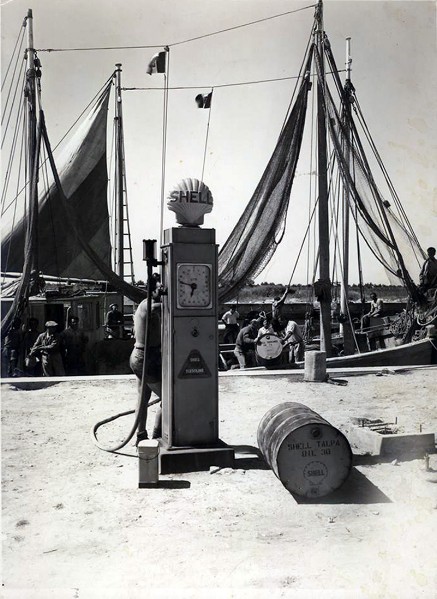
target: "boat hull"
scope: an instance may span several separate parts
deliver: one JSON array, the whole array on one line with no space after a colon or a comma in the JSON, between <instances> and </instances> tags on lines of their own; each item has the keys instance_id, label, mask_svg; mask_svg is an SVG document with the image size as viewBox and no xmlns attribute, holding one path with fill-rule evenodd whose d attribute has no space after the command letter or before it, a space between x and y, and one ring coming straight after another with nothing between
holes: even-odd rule
<instances>
[{"instance_id":1,"label":"boat hull","mask_svg":"<svg viewBox=\"0 0 437 599\"><path fill-rule=\"evenodd\" d=\"M352 355L327 358L327 367L333 368L342 367L400 366L428 365L437 363L437 340L427 338L422 340L384 349L376 350Z\"/></svg>"}]
</instances>

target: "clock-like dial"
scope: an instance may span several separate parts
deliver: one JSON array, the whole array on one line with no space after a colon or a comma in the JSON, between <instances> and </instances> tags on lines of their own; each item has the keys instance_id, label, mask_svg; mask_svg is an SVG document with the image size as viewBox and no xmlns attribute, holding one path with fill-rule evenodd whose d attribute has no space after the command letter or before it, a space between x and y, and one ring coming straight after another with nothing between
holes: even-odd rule
<instances>
[{"instance_id":1,"label":"clock-like dial","mask_svg":"<svg viewBox=\"0 0 437 599\"><path fill-rule=\"evenodd\" d=\"M181 263L177 265L177 279L176 283L177 291L177 308L210 308L212 304L211 283L212 285L211 269L211 265L205 264Z\"/></svg>"}]
</instances>

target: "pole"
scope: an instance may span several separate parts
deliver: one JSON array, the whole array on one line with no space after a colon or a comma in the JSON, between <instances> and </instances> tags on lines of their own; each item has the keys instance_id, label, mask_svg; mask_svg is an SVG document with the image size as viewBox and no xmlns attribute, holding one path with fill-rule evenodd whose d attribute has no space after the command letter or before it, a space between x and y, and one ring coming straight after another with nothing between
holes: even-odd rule
<instances>
[{"instance_id":1,"label":"pole","mask_svg":"<svg viewBox=\"0 0 437 599\"><path fill-rule=\"evenodd\" d=\"M38 273L39 269L38 258L38 242L37 238L38 230L38 202L37 181L38 175L35 167L37 143L37 117L36 94L36 80L35 55L33 33L33 18L32 9L29 9L27 15L27 47L26 51L27 65L25 95L27 115L27 177L30 182L29 188L29 225L32 229L28 228L27 237L32 240L30 249L32 262L31 269L31 273Z\"/></svg>"},{"instance_id":2,"label":"pole","mask_svg":"<svg viewBox=\"0 0 437 599\"><path fill-rule=\"evenodd\" d=\"M354 353L354 348L351 324L349 319L348 300L349 272L349 254L350 210L349 206L350 202L350 191L347 185L343 187L343 274L341 284L340 307L340 312L346 320L340 324L340 333L343 337L344 354L349 355ZM351 39L349 36L346 40L346 75L344 101L344 113L346 137L345 142L345 157L348 168L350 165L350 144L351 140L350 121L351 116L350 112L351 108L350 103L351 67L352 62L350 50L350 43Z\"/></svg>"},{"instance_id":3,"label":"pole","mask_svg":"<svg viewBox=\"0 0 437 599\"><path fill-rule=\"evenodd\" d=\"M115 80L116 108L115 110L116 132L116 152L115 169L116 191L116 231L117 237L116 268L116 272L120 278L124 278L124 208L123 204L124 194L123 177L122 124L121 76L121 63L116 63Z\"/></svg>"},{"instance_id":4,"label":"pole","mask_svg":"<svg viewBox=\"0 0 437 599\"><path fill-rule=\"evenodd\" d=\"M163 239L163 231L165 191L166 161L167 130L168 106L169 77L170 71L170 50L168 46L165 47L166 57L166 69L164 75L164 87L163 110L163 122L162 145L161 176L160 214L160 224L159 247L162 247Z\"/></svg>"},{"instance_id":5,"label":"pole","mask_svg":"<svg viewBox=\"0 0 437 599\"><path fill-rule=\"evenodd\" d=\"M323 97L325 88L324 43L323 16L323 1L319 0L316 17L317 21L317 45L321 63L320 75L317 86L317 98L318 148L318 185L319 207L318 211L319 219L319 245L320 309L320 350L326 352L326 356L330 357L332 353L331 326L331 284L329 276L330 251L329 244L329 207L327 173L327 158L326 125Z\"/></svg>"}]
</instances>

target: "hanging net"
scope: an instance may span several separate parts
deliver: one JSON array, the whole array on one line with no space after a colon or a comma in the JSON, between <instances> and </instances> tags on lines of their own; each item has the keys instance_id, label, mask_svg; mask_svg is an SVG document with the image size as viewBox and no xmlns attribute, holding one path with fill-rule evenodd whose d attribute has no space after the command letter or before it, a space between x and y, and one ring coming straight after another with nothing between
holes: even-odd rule
<instances>
[{"instance_id":1,"label":"hanging net","mask_svg":"<svg viewBox=\"0 0 437 599\"><path fill-rule=\"evenodd\" d=\"M307 97L310 86L310 67L312 52L312 47L305 63L304 75L291 112L279 138L272 156L256 189L244 212L220 252L219 257L219 302L227 301L235 297L248 280L258 275L270 260L282 238L290 196L291 189L299 156L303 135L307 105Z\"/></svg>"}]
</instances>

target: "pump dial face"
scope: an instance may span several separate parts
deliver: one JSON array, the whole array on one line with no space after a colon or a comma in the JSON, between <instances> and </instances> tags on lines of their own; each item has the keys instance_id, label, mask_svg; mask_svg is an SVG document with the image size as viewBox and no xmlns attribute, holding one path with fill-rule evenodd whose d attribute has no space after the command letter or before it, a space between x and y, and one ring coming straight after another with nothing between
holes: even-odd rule
<instances>
[{"instance_id":1,"label":"pump dial face","mask_svg":"<svg viewBox=\"0 0 437 599\"><path fill-rule=\"evenodd\" d=\"M212 298L211 285L212 287L211 265L207 264L181 263L177 265L177 280L176 284L177 290L177 308L210 308L212 305Z\"/></svg>"}]
</instances>

